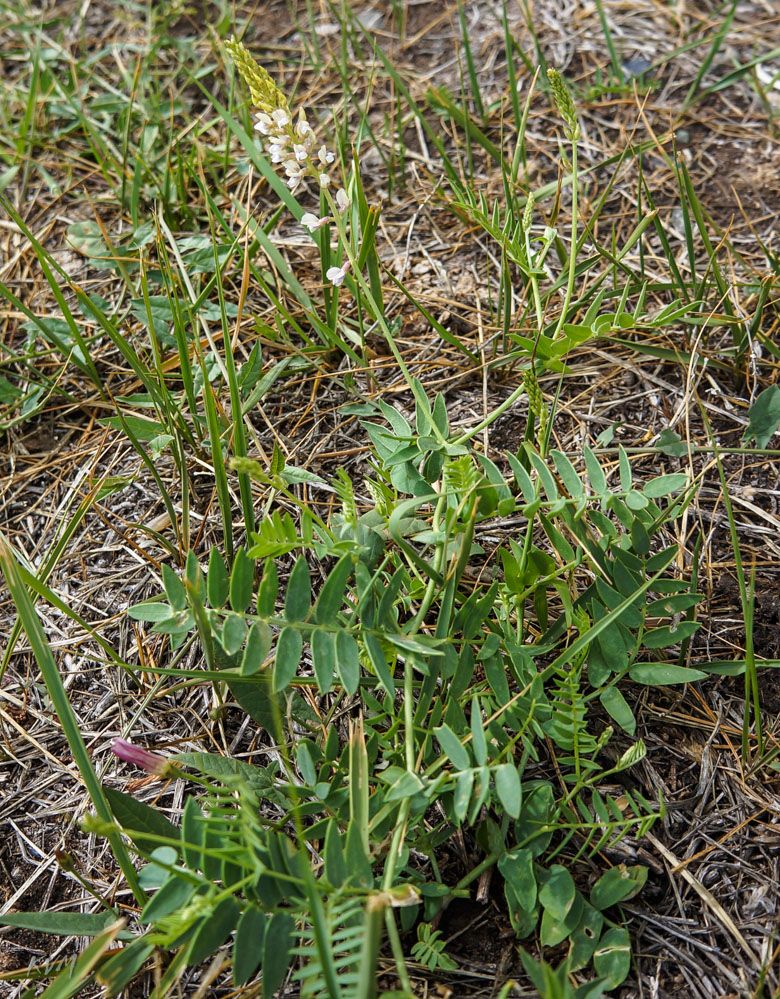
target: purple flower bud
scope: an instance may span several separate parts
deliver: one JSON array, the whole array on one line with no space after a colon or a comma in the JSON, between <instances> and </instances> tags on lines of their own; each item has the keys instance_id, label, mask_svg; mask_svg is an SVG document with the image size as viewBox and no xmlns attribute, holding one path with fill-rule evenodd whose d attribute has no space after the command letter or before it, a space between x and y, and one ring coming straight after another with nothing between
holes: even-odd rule
<instances>
[{"instance_id":1,"label":"purple flower bud","mask_svg":"<svg viewBox=\"0 0 780 999\"><path fill-rule=\"evenodd\" d=\"M168 759L156 753L151 752L120 738L115 738L111 744L111 750L118 758L152 774L164 776L170 772L172 765Z\"/></svg>"}]
</instances>

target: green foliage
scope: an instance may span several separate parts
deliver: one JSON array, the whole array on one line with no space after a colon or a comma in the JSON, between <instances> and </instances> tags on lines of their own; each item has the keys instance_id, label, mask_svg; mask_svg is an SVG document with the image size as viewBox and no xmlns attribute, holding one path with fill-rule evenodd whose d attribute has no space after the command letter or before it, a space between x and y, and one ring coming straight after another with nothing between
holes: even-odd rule
<instances>
[{"instance_id":1,"label":"green foliage","mask_svg":"<svg viewBox=\"0 0 780 999\"><path fill-rule=\"evenodd\" d=\"M95 939L50 991L63 999L94 979L117 996L157 948L173 955L155 995L164 996L186 965L203 962L229 942L236 988L261 975L259 994L271 999L291 970L304 999L372 999L383 933L408 994L405 952L434 972L458 969L434 920L452 899L467 896L478 875L495 867L516 939L560 953L557 968L523 953L525 971L542 997L584 999L619 987L630 970L629 940L617 907L642 890L647 869L623 864L595 874L596 859L627 836L642 838L664 809L622 785L620 775L644 757L629 686L687 684L707 674L683 665L700 595L675 569L668 528L691 504L699 483L686 472L639 476L622 446L612 460L586 446L581 454L550 447L556 407L546 399L544 373L569 374L572 352L586 345L697 322L715 299L725 308L739 360L770 293L765 281L752 331L731 306L726 280L684 163L676 166L691 276L683 280L644 179L640 183L649 208L617 246L593 245L623 155L601 197L590 192L587 225L578 216L580 110L557 70L545 74L571 145L558 180L533 192L521 178L532 86L521 111L513 60L518 55L504 7L504 34L517 139L514 157L492 131L462 2L457 3L468 94L431 86L423 100L466 144L452 153L380 48L373 56L442 160L452 214L487 237L498 291L489 320L504 348L491 359L463 344L394 277L393 281L442 339L475 364L521 366L517 389L475 427L455 433L441 392L431 400L393 340L400 327L384 287L379 206L368 202L360 155L373 124L363 111L358 136L341 135L342 199L337 203L324 183L316 210L329 218L311 234L324 284L319 303L299 280L272 233L283 209L300 222L305 208L254 141L249 118L238 119L203 86L200 66L187 73L281 206L262 221L227 196L228 213L209 185L230 163L229 147L187 153L164 141L164 123L182 112L176 96L160 102L153 70L158 45L139 55L134 101L89 106L77 86L87 67L74 67L74 86L59 79L39 45L31 62L33 84L45 78L58 128L82 130L132 227L116 241L101 223L81 220L67 230L71 249L124 284L129 313L141 327L136 344L106 303L75 285L9 201L7 213L32 250L61 315L38 317L3 284L0 293L25 320L30 367L38 356L56 357L61 370L21 386L0 375L4 425L29 417L72 368L109 405L96 349L104 339L139 383L138 395L116 401L104 426L125 436L157 486L175 534L160 567L161 593L127 611L180 653L163 670L182 683L204 682L257 723L265 741L262 764L205 753L181 753L175 760L192 778L179 822L97 779L32 601L59 598L31 573L3 541L1 564L41 674L97 814L86 825L107 836L140 907L140 933L105 913L12 913L3 924ZM320 364L323 349L365 369L367 335L383 337L413 398L406 415L372 391L355 408L370 443L363 488L341 468L330 480L289 463L278 444L265 465L248 457L252 411L283 374ZM264 343L282 344L290 354L267 365L258 342L240 363L232 354L239 306L225 294L237 274L259 288L275 318L256 325ZM189 522L192 461L211 467L223 541L204 554ZM626 260L650 227L669 257L671 276L660 312L646 307L649 280ZM526 393L528 429L517 451L488 457L469 444ZM285 110L289 100L239 42L225 45L258 106ZM773 385L756 396L744 437L765 448L780 423L779 391ZM438 850L467 834L479 856L471 871L439 870ZM348 5L341 5L345 43L341 75L350 100L347 44L358 57L368 33ZM504 191L490 198L475 186L475 153L500 171ZM572 194L571 232L565 234L542 201L566 187ZM200 191L209 231L186 237L194 191ZM678 459L690 448L667 428L654 452ZM322 489L335 499L328 518L309 499L308 486ZM602 17L612 65L608 86L624 84L619 59ZM356 309L347 311L331 273L338 264ZM205 669L181 667L183 652L198 643ZM15 156L29 156L32 107ZM731 13L711 44L710 62L726 36ZM173 488L157 467L170 457L175 469ZM697 272L695 238L706 249L707 267ZM257 518L252 482L263 487L263 513ZM309 57L319 65L321 44L313 30ZM651 343L641 348L660 358L678 357ZM143 866L137 876L126 843Z\"/></svg>"},{"instance_id":2,"label":"green foliage","mask_svg":"<svg viewBox=\"0 0 780 999\"><path fill-rule=\"evenodd\" d=\"M314 597L308 557L298 555L282 586L276 561L289 536L289 519L266 517L261 551L238 551L230 576L217 554L183 586L171 572L164 573L165 595L130 611L166 634L174 621L196 627L228 666L219 673L235 692L256 690L265 705L257 715L283 745L294 741L286 726L306 724L298 689L364 691L368 743L356 732L345 757L319 738L296 739L295 763L284 763L285 777L256 774L252 767L216 771L191 755L179 760L195 766L213 785L206 800L220 787L275 800L290 819L299 816L299 838L326 841L324 870L315 880L300 867L301 848L255 818L256 809L207 804L205 811L185 810L186 840L187 871L200 870L201 889L174 871L158 894L171 900L144 913L153 925L162 921L169 943L186 930L198 956L246 919L261 925L249 902L267 912L317 912L310 939L289 951L304 960L300 979L311 996L324 995L330 969L350 996L366 935L378 932L355 892L373 884L376 844L389 832L403 830L402 859L383 861L387 888L410 880L422 898L428 922L455 887L421 880L407 852L427 842L423 816L434 801L443 809L445 838L461 825L478 826L486 862L501 872L512 925L521 939L536 931L547 948L569 941L569 970L593 967L605 988L617 986L626 972L624 942L600 914L640 889L645 870L617 867L594 885L587 903L569 868L554 859L573 838L590 858L630 833L640 837L659 814L650 801L626 790L621 806L598 785L643 758L644 745L636 742L609 768L600 754L614 733L594 727L590 710L594 695L629 736L636 727L631 707L618 686L627 675L640 683L683 682L704 674L660 661L639 661L640 652L677 644L695 631L696 623L662 624L696 602L698 596L666 570L676 551L654 545L661 526L688 503L687 477L667 474L636 483L628 456L621 451L616 483L590 449L581 464L555 450L548 465L529 442L517 455L507 454L508 480L491 461L452 444L440 403L417 406L415 430L384 402L377 405L387 424L369 424L379 477L394 484L396 501L388 506L380 489L375 507L359 514L351 484L339 478L342 509L319 532L319 553L336 557ZM497 513L537 523L549 548L510 540L502 558L504 576L477 590L463 578L483 528ZM525 775L526 760L539 754L546 739L554 746L567 791ZM449 968L440 936L424 921L413 954L430 967ZM234 885L245 885L233 906L214 893L213 879L224 879L228 855ZM125 828L141 850L151 847L141 815ZM199 927L168 926L184 898ZM402 684L405 707L396 720L391 696ZM589 564L593 581L580 585L571 570ZM237 974L243 980L252 961L240 953ZM303 783L290 782L294 765ZM291 547L308 548L302 536Z\"/></svg>"},{"instance_id":3,"label":"green foliage","mask_svg":"<svg viewBox=\"0 0 780 999\"><path fill-rule=\"evenodd\" d=\"M749 423L743 435L743 441L755 439L757 448L765 449L780 425L780 388L774 383L759 394L749 411Z\"/></svg>"},{"instance_id":4,"label":"green foliage","mask_svg":"<svg viewBox=\"0 0 780 999\"><path fill-rule=\"evenodd\" d=\"M457 971L458 965L443 952L446 942L442 937L441 931L434 930L430 923L420 923L417 928L417 943L413 945L411 952L413 958L418 961L432 971L439 969L443 971Z\"/></svg>"}]
</instances>

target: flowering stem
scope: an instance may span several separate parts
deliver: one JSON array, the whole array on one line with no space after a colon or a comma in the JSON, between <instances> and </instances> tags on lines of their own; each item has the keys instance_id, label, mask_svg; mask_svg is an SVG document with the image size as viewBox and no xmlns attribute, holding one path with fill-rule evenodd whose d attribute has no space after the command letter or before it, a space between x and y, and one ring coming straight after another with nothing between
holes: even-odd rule
<instances>
[{"instance_id":1,"label":"flowering stem","mask_svg":"<svg viewBox=\"0 0 780 999\"><path fill-rule=\"evenodd\" d=\"M405 380L409 386L416 400L426 411L430 408L427 397L411 374L395 342L386 320L371 291L370 287L363 277L357 265L357 260L350 244L341 214L329 190L324 188L325 197L333 214L333 221L336 226L346 254L353 271L354 278L370 307ZM448 443L434 422L430 421L431 431L441 445Z\"/></svg>"},{"instance_id":2,"label":"flowering stem","mask_svg":"<svg viewBox=\"0 0 780 999\"><path fill-rule=\"evenodd\" d=\"M576 257L578 228L578 142L576 136L572 141L572 228L568 278L563 307L551 339L557 338L561 331L566 320L568 309L572 298L575 280Z\"/></svg>"}]
</instances>

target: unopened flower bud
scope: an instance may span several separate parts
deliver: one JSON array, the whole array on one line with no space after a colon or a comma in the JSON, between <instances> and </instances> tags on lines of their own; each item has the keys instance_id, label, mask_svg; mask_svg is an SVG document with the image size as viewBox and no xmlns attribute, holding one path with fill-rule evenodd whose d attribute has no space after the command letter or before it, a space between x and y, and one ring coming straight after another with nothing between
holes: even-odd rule
<instances>
[{"instance_id":1,"label":"unopened flower bud","mask_svg":"<svg viewBox=\"0 0 780 999\"><path fill-rule=\"evenodd\" d=\"M115 738L111 744L111 750L118 758L150 773L162 776L168 775L173 765L167 758L139 747L121 738Z\"/></svg>"},{"instance_id":2,"label":"unopened flower bud","mask_svg":"<svg viewBox=\"0 0 780 999\"><path fill-rule=\"evenodd\" d=\"M544 411L544 402L537 375L533 369L529 369L523 372L523 383L529 399L529 407L531 411L537 418L541 418Z\"/></svg>"},{"instance_id":3,"label":"unopened flower bud","mask_svg":"<svg viewBox=\"0 0 780 999\"><path fill-rule=\"evenodd\" d=\"M580 138L580 127L577 113L572 96L563 78L556 68L548 68L547 73L548 78L558 110L567 127L565 131L567 137L573 142Z\"/></svg>"},{"instance_id":4,"label":"unopened flower bud","mask_svg":"<svg viewBox=\"0 0 780 999\"><path fill-rule=\"evenodd\" d=\"M527 233L531 229L534 206L534 193L529 191L526 201L522 222L522 229Z\"/></svg>"},{"instance_id":5,"label":"unopened flower bud","mask_svg":"<svg viewBox=\"0 0 780 999\"><path fill-rule=\"evenodd\" d=\"M283 93L276 85L268 72L253 59L245 45L233 38L224 44L239 74L249 89L253 104L263 112L270 113L278 109L288 109L287 100Z\"/></svg>"}]
</instances>

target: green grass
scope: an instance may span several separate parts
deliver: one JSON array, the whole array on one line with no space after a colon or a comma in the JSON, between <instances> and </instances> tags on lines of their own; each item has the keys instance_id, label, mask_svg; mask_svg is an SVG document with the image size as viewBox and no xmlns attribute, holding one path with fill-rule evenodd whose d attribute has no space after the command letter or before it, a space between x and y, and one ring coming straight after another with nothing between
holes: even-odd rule
<instances>
[{"instance_id":1,"label":"green grass","mask_svg":"<svg viewBox=\"0 0 780 999\"><path fill-rule=\"evenodd\" d=\"M69 419L85 441L107 441L88 473L67 459L55 472L73 487L54 536L32 544L10 513L0 556L14 617L0 669L4 683L48 697L53 735L60 731L90 804L81 831L107 839L115 867L79 873L87 902L105 898L106 914L36 912L36 930L95 938L66 968L29 970L29 983L51 979L46 995L66 997L99 983L112 996L157 964L157 979L139 978L144 996L187 994L188 969L214 958L215 989L273 997L290 973L302 998L379 995L412 996L422 976L458 975L462 952L446 938L447 911L488 877L518 956L512 973L546 997L598 997L641 975L623 902L642 907L647 867L614 859L666 815L666 804L637 770L654 735L643 701L724 675L744 675L740 762L745 774L773 767L777 745L762 713L762 677L775 662L759 650L760 549L731 502L738 461L777 460L769 442L780 421L773 396L757 396L774 381L777 261L767 237L747 246L707 203L698 165L679 156L663 122L618 146L598 130L606 112L627 122L635 111L608 5L595 5L603 61L558 75L528 4L471 33L471 4L460 1L436 30L450 31L452 65L431 76L412 6L389 4L380 31L349 2L274 6L280 37L259 39L251 10L224 8L210 25L182 6L115 10L124 45L93 40L76 7L45 22L28 7L7 8L8 66L0 109L0 206L23 254L0 272L7 317L0 366L0 421L8 447L44 420ZM750 70L775 56L763 52L710 82L738 22L737 3L725 7L666 60L680 72L679 120L730 87L750 92ZM333 159L292 190L254 131L250 89L263 110L300 107ZM172 779L185 785L176 809L108 765L103 736L143 739L168 743ZM89 732L83 691L67 675L44 608L78 638L81 673L121 677L123 692L98 734ZM96 512L125 541L119 573L105 618L73 596L75 581L89 582ZM705 589L722 545L730 552L745 641L721 642ZM225 43L234 33L281 89L242 78ZM666 385L673 404L642 409L643 382ZM620 398L615 372L637 372L637 398ZM706 393L728 388L733 416ZM312 233L300 223L307 213L330 218ZM619 403L617 416L598 423L603 402ZM29 474L52 476L45 458Z\"/></svg>"}]
</instances>

